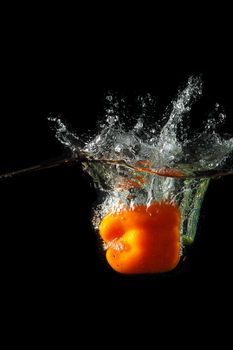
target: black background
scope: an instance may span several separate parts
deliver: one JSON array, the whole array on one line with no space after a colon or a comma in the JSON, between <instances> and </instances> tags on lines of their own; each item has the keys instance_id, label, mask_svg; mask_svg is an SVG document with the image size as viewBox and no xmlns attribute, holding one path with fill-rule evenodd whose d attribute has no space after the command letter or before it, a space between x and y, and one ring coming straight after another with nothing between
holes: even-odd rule
<instances>
[{"instance_id":1,"label":"black background","mask_svg":"<svg viewBox=\"0 0 233 350\"><path fill-rule=\"evenodd\" d=\"M233 196L232 177L227 177L212 181L203 204L196 240L186 260L177 272L162 275L144 276L124 276L116 273L105 265L98 238L91 225L92 210L97 199L97 194L88 177L79 166L71 167L67 166L0 181L1 194L2 284L7 296L8 304L20 309L19 316L27 310L28 315L43 315L44 322L59 320L62 313L67 319L71 315L80 315L83 304L86 315L95 314L96 318L110 309L113 317L126 308L132 314L144 310L163 310L164 318L168 309L174 310L174 315L182 314L185 320L186 312L195 312L195 305L201 305L202 310L224 309L228 304L232 290L231 284L232 266L232 200ZM72 82L64 82L59 75L45 81L41 78L39 88L30 90L29 82L25 94L12 102L6 110L1 112L0 136L0 173L36 164L45 160L64 155L64 148L55 140L53 132L49 128L46 118L49 112L57 110L74 130L83 130L94 128L102 106L104 93L109 89L131 94L149 91L157 96L161 112L175 95L178 87L184 83L190 74L203 73L204 89L204 98L193 112L197 124L202 118L201 112L209 112L217 101L224 106L227 117L226 130L233 133L233 108L231 91L232 75L228 70L170 70L166 67L156 71L128 72L124 68L124 74L108 70L102 73L101 68L95 78L85 66L86 77L81 79L76 75Z\"/></svg>"},{"instance_id":2,"label":"black background","mask_svg":"<svg viewBox=\"0 0 233 350\"><path fill-rule=\"evenodd\" d=\"M204 201L196 241L182 269L176 274L146 277L121 276L108 269L101 258L97 237L90 224L92 208L97 198L88 178L78 167L64 167L0 182L1 266L0 272L1 310L1 340L24 345L30 344L29 348L53 346L58 343L59 347L70 348L69 344L82 347L99 343L103 347L125 347L125 338L129 340L130 349L135 344L145 349L161 345L164 349L168 340L174 345L189 347L199 338L198 346L203 345L203 337L209 342L220 336L221 346L226 339L232 305L232 289L231 285L232 267L232 178L228 177L212 182ZM103 6L98 2L95 7L90 2L86 11L81 5L66 9L63 3L50 6L11 7L9 11L4 11L1 36L0 155L0 172L21 168L63 154L63 149L57 143L48 127L45 116L50 111L63 112L64 118L77 130L94 127L105 89L114 89L131 93L136 90L153 92L160 100L161 111L177 92L177 86L187 79L190 74L203 72L203 79L206 85L206 96L201 109L211 109L216 101L224 105L228 118L228 126L232 131L232 45L230 12L225 4L206 6L175 4L175 8L166 3L165 11L161 11L160 6L149 7L134 3L127 9L126 5ZM203 118L196 107L194 113L196 120ZM219 333L222 325L225 333Z\"/></svg>"}]
</instances>

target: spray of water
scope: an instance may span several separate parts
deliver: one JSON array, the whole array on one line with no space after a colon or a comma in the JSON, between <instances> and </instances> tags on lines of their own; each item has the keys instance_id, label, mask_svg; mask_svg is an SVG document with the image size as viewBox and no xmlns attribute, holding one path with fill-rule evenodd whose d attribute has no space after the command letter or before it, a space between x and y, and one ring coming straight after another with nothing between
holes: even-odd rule
<instances>
[{"instance_id":1,"label":"spray of water","mask_svg":"<svg viewBox=\"0 0 233 350\"><path fill-rule=\"evenodd\" d=\"M220 107L217 103L214 110L199 132L188 133L187 123L192 106L202 95L202 82L200 77L190 77L186 86L177 96L162 116L156 115L156 102L154 97L149 94L139 96L135 102L138 106L136 115L127 114L127 102L113 94L107 94L103 120L99 123L99 127L95 135L85 136L81 135L81 137L70 131L60 117L51 116L47 118L53 123L57 139L75 155L82 154L91 160L113 162L141 169L160 172L159 170L168 168L179 170L186 177L198 175L208 176L212 174L209 170L222 171L231 163L233 147L233 137L217 134L217 128L227 118L221 111Z\"/></svg>"},{"instance_id":2,"label":"spray of water","mask_svg":"<svg viewBox=\"0 0 233 350\"><path fill-rule=\"evenodd\" d=\"M163 200L180 204L183 218L184 217L182 229L183 241L193 241L199 213L204 194L208 186L210 177L224 175L233 171L233 137L218 134L217 129L224 121L226 116L222 112L218 103L199 131L191 131L187 128L192 106L202 96L202 81L200 77L190 77L184 89L178 92L177 96L171 103L161 117L156 114L156 99L149 94L139 96L135 101L136 108L131 112L127 105L127 101L114 94L107 94L103 116L95 135L87 135L79 137L68 129L60 117L49 116L49 120L54 124L57 139L72 152L74 158L81 157L85 169L91 176L96 186L105 193L104 199L96 210L93 221L96 229L102 217L110 211L120 211L126 207L134 208L135 205L143 203L149 206L154 199L158 201Z\"/></svg>"}]
</instances>

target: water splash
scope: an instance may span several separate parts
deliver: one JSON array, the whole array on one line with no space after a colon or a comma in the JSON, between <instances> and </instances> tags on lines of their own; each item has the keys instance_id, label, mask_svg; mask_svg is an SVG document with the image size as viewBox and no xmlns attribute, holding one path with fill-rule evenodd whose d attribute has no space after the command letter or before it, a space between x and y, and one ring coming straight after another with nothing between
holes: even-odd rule
<instances>
[{"instance_id":1,"label":"water splash","mask_svg":"<svg viewBox=\"0 0 233 350\"><path fill-rule=\"evenodd\" d=\"M203 124L201 131L190 131L188 127L189 116L192 106L202 96L202 81L200 77L190 77L186 86L171 103L163 115L159 117L156 112L156 99L148 93L144 96L138 96L135 101L136 108L132 111L127 110L127 101L116 94L110 94L106 96L104 116L100 122L96 135L77 135L68 128L60 116L49 116L49 120L53 125L58 140L71 151L74 156L81 154L92 160L113 162L147 171L156 172L160 171L160 175L165 175L161 169L177 169L179 173L186 177L210 176L214 174L213 170L221 172L229 170L232 165L233 137L226 135L219 135L217 129L224 121L226 117L217 103L208 119ZM166 176L172 176L167 171Z\"/></svg>"},{"instance_id":2,"label":"water splash","mask_svg":"<svg viewBox=\"0 0 233 350\"><path fill-rule=\"evenodd\" d=\"M67 148L71 151L73 156L74 156L76 152L80 149L81 145L80 137L70 130L70 128L66 125L65 121L62 120L60 115L54 115L52 112L47 118L52 128L55 132L55 136L58 140L60 142Z\"/></svg>"},{"instance_id":3,"label":"water splash","mask_svg":"<svg viewBox=\"0 0 233 350\"><path fill-rule=\"evenodd\" d=\"M144 203L149 207L153 200L174 202L180 205L183 219L182 226L182 242L192 241L195 235L198 217L204 194L208 186L210 176L220 176L233 171L233 136L217 134L218 127L224 122L226 117L217 103L201 130L190 131L188 127L191 109L202 95L202 81L200 77L190 77L184 89L178 92L177 96L168 107L163 115L158 117L156 109L156 98L149 94L138 96L134 102L134 108L130 108L126 99L116 94L107 93L103 117L99 122L98 128L95 134L78 136L69 130L60 117L49 116L49 121L54 124L57 139L70 150L74 158L82 157L84 168L91 176L96 186L105 193L104 201L96 208L93 222L97 229L102 217L110 211L120 211L126 207L133 208L138 204Z\"/></svg>"}]
</instances>

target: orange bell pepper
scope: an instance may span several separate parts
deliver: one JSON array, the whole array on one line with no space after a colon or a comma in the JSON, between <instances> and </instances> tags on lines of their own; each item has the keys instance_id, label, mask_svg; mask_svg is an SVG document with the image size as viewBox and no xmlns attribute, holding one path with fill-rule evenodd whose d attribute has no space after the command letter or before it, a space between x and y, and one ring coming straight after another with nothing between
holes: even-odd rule
<instances>
[{"instance_id":1,"label":"orange bell pepper","mask_svg":"<svg viewBox=\"0 0 233 350\"><path fill-rule=\"evenodd\" d=\"M144 205L139 205L132 209L127 208L117 213L110 213L105 216L100 224L99 229L100 234L106 246L106 258L110 266L118 272L126 274L133 274L156 273L170 271L176 267L180 258L180 210L176 205L165 202L155 202L148 207Z\"/></svg>"}]
</instances>

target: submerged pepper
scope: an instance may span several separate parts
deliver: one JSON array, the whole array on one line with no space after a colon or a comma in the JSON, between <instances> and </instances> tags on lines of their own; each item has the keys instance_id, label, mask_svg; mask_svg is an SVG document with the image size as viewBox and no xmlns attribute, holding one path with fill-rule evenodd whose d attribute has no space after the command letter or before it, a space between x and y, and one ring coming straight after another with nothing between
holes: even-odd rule
<instances>
[{"instance_id":1,"label":"submerged pepper","mask_svg":"<svg viewBox=\"0 0 233 350\"><path fill-rule=\"evenodd\" d=\"M116 213L110 213L105 216L100 224L99 229L100 234L105 243L106 249L106 258L110 266L118 272L126 274L133 274L156 273L170 271L176 267L180 258L180 211L178 207L172 203L162 202L155 202L148 207L144 205L138 205L133 209L128 208Z\"/></svg>"}]
</instances>

